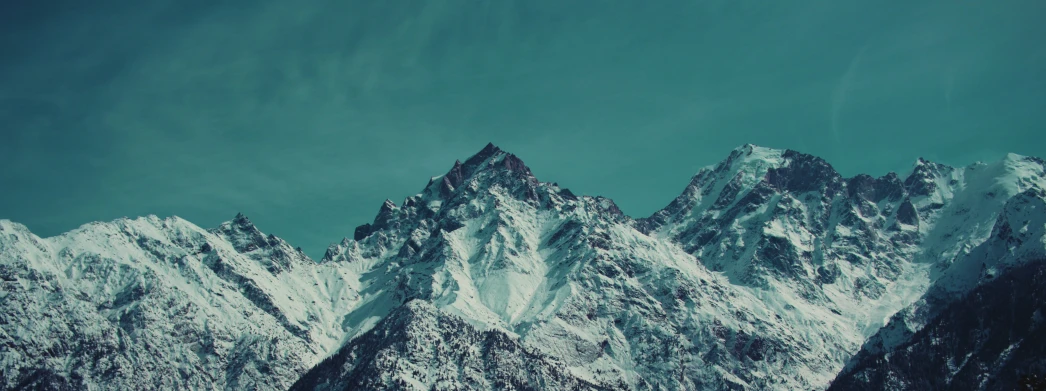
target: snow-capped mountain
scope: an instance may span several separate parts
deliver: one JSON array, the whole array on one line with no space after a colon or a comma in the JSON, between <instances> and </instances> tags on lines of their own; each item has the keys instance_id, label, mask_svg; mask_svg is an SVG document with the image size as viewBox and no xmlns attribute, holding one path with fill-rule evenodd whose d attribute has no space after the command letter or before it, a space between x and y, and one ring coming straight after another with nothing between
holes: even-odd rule
<instances>
[{"instance_id":1,"label":"snow-capped mountain","mask_svg":"<svg viewBox=\"0 0 1046 391\"><path fill-rule=\"evenodd\" d=\"M854 369L843 373L832 385L831 390L1038 390L1046 388L1046 379L1042 375L1046 369L1046 334L1044 318L1046 298L1046 263L1042 258L1009 269L940 309L939 313L920 330L899 343L890 352L869 356L863 355L853 363Z\"/></svg>"},{"instance_id":2,"label":"snow-capped mountain","mask_svg":"<svg viewBox=\"0 0 1046 391\"><path fill-rule=\"evenodd\" d=\"M842 369L864 368L854 362L897 348L945 311L927 311L931 297L962 297L1010 266L1034 261L1046 245L1032 238L1044 222L1025 218L1025 207L1042 201L1046 180L1041 160L1009 154L1002 162L955 168L919 159L910 175L841 177L825 160L797 152L746 145L733 151L722 163L701 170L670 205L646 219L628 218L607 198L576 195L554 183L540 182L518 157L489 144L482 151L430 180L420 193L399 203L385 201L374 220L331 247L317 263L279 238L264 235L242 215L209 231L177 218L145 218L90 224L58 237L41 239L13 222L0 222L0 274L4 285L0 317L0 381L6 388L141 389L170 388L227 389L378 389L428 390L573 389L667 390L694 389L825 389Z\"/></svg>"},{"instance_id":3,"label":"snow-capped mountain","mask_svg":"<svg viewBox=\"0 0 1046 391\"><path fill-rule=\"evenodd\" d=\"M108 223L92 223L57 237L41 239L19 224L0 220L0 278L3 284L0 303L0 381L5 389L286 389L308 367L339 344L344 334L337 325L350 305L332 305L331 301L347 303L354 300L356 277L349 269L317 264L279 238L263 235L243 215L209 232L179 218L160 219L152 216L133 220L123 219Z\"/></svg>"},{"instance_id":4,"label":"snow-capped mountain","mask_svg":"<svg viewBox=\"0 0 1046 391\"><path fill-rule=\"evenodd\" d=\"M846 366L831 388L840 390L867 389L919 390L926 389L983 390L1006 389L1041 389L1046 386L1046 345L1043 314L1046 308L1046 193L1040 188L1032 187L1009 199L998 217L990 238L945 270L923 297L913 304L894 315L889 324L868 340L863 348ZM1018 385L1032 386L1033 380L1038 386L1027 388Z\"/></svg>"},{"instance_id":5,"label":"snow-capped mountain","mask_svg":"<svg viewBox=\"0 0 1046 391\"><path fill-rule=\"evenodd\" d=\"M426 301L412 300L394 310L376 326L348 344L335 355L326 359L307 373L293 386L291 390L311 390L316 388L362 390L390 388L410 389L415 388L444 390L465 389L568 390L603 390L608 389L581 380L564 370L562 363L552 357L542 355L521 345L519 341L496 329L481 331L460 318L441 311ZM406 377L400 374L408 370L412 376Z\"/></svg>"}]
</instances>

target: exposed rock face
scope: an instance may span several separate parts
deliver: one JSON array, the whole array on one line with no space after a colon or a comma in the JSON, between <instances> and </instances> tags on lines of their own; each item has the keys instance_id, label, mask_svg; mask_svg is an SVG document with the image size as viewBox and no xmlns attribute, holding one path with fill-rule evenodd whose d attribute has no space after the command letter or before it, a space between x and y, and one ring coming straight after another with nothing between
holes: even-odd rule
<instances>
[{"instance_id":1,"label":"exposed rock face","mask_svg":"<svg viewBox=\"0 0 1046 391\"><path fill-rule=\"evenodd\" d=\"M0 273L3 277L0 307L0 382L4 389L277 389L288 387L315 359L334 346L341 332L316 326L335 315L322 307L307 308L314 301L313 281L338 278L336 272L319 279L317 265L281 240L258 232L245 217L240 216L210 233L178 218L160 219L154 217L90 224L56 238L40 239L18 224L0 221Z\"/></svg>"},{"instance_id":2,"label":"exposed rock face","mask_svg":"<svg viewBox=\"0 0 1046 391\"><path fill-rule=\"evenodd\" d=\"M480 331L460 318L443 313L427 302L415 300L398 307L371 330L350 342L336 353L309 371L292 386L290 390L387 390L420 388L438 390L610 390L577 378L563 369L563 365L554 358L537 353L524 346L516 339L498 330Z\"/></svg>"},{"instance_id":3,"label":"exposed rock face","mask_svg":"<svg viewBox=\"0 0 1046 391\"><path fill-rule=\"evenodd\" d=\"M666 208L643 220L629 218L608 198L576 195L556 184L538 181L521 159L491 145L430 181L422 192L399 203L385 201L372 221L330 247L317 263L279 238L263 234L242 214L209 232L180 219L147 218L90 224L60 237L41 239L15 223L0 221L0 347L0 383L6 388L101 389L332 389L477 390L496 389L594 389L653 390L708 389L824 389L844 369L866 368L853 363L891 352L947 311L940 309L989 280L969 277L971 264L996 277L1045 248L1029 211L1038 208L1046 182L1041 160L1012 155L1001 162L954 168L920 160L910 176L842 177L824 160L792 151L743 146L718 165L702 169Z\"/></svg>"},{"instance_id":4,"label":"exposed rock face","mask_svg":"<svg viewBox=\"0 0 1046 391\"><path fill-rule=\"evenodd\" d=\"M967 390L1022 389L1021 384L1041 380L1046 372L1046 342L1042 315L1046 309L1046 220L1046 200L1041 189L1032 187L1010 199L997 218L990 238L945 270L923 297L914 304L896 313L887 325L869 339L832 385L832 389L890 389L903 390L944 389Z\"/></svg>"},{"instance_id":5,"label":"exposed rock face","mask_svg":"<svg viewBox=\"0 0 1046 391\"><path fill-rule=\"evenodd\" d=\"M832 383L831 390L1037 390L1046 385L1043 376L1046 372L1046 322L1044 315L1046 309L1046 261L1033 260L1027 264L1017 267L975 289L963 298L946 305L930 323L890 351L863 359Z\"/></svg>"},{"instance_id":6,"label":"exposed rock face","mask_svg":"<svg viewBox=\"0 0 1046 391\"><path fill-rule=\"evenodd\" d=\"M852 296L857 300L879 300L880 292L910 270L908 265L919 251L920 232L912 220L918 218L910 202L904 200L907 192L895 174L875 178L865 175L844 179L821 159L796 152L746 146L737 150L726 160L713 168L703 170L694 178L686 191L665 209L637 225L643 231L674 240L712 269L723 272L735 283L764 288L776 281L792 285L800 297L811 299L823 295L826 281L835 295ZM846 280L837 285L838 271L845 271ZM824 301L831 308L842 311L838 304L830 301Z\"/></svg>"},{"instance_id":7,"label":"exposed rock face","mask_svg":"<svg viewBox=\"0 0 1046 391\"><path fill-rule=\"evenodd\" d=\"M625 384L634 389L698 387L727 388L821 388L891 313L918 299L935 274L987 238L1003 202L1015 194L1014 182L1042 186L1042 172L1011 172L1023 159L1015 156L993 166L977 165L961 170L919 161L914 179L903 181L897 176L841 178L824 160L794 152L746 146L735 151L721 164L701 171L678 199L649 219L630 220L607 198L574 196L554 185L537 182L511 155L496 150L485 164L454 165L448 177L465 166L486 166L459 180L451 193L428 190L404 203L403 216L432 216L403 225L400 233L385 232L385 242L360 245L398 248L411 258L398 264L396 301L421 298L481 326L518 334L522 343L566 362L573 372L597 384ZM629 349L613 349L604 355L587 355L588 348L571 341L591 341L617 335ZM819 343L811 345L792 336L807 335ZM453 221L454 230L443 230L443 221ZM642 320L626 328L624 319ZM706 269L725 273L726 281ZM969 209L984 210L970 218ZM732 306L719 308L724 298ZM960 224L952 216L964 216Z\"/></svg>"}]
</instances>

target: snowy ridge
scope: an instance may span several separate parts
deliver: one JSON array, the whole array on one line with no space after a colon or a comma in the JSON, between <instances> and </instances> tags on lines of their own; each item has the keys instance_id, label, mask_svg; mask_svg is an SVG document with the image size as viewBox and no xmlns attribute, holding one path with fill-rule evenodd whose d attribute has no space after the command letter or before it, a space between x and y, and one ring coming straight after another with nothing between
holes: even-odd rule
<instances>
[{"instance_id":1,"label":"snowy ridge","mask_svg":"<svg viewBox=\"0 0 1046 391\"><path fill-rule=\"evenodd\" d=\"M860 353L855 356L832 384L831 390L885 389L904 390L940 389L969 390L1018 389L1042 389L1046 384L1043 370L1046 366L1046 345L1043 316L1046 311L1046 259L1043 255L1044 205L1042 195L1030 191L1008 203L1007 212L1020 211L1034 227L1014 236L1008 231L1013 215L1002 216L993 237L950 269L918 303L898 313L890 324L870 339ZM981 264L980 273L974 272L977 263Z\"/></svg>"},{"instance_id":2,"label":"snowy ridge","mask_svg":"<svg viewBox=\"0 0 1046 391\"><path fill-rule=\"evenodd\" d=\"M54 238L40 239L15 223L0 220L0 276L3 282L0 345L15 347L0 353L0 382L5 388L48 387L119 389L287 389L329 389L349 385L403 389L611 389L634 390L721 389L824 389L868 339L890 319L903 319L907 337L928 323L917 310L946 286L958 297L1023 260L1044 253L1040 212L1046 182L1042 160L1012 155L997 163L954 168L919 159L910 175L841 177L826 161L797 152L746 145L734 150L722 163L701 170L673 203L648 218L631 219L606 198L576 195L554 183L540 182L518 157L491 145L430 180L421 192L398 203L386 200L374 220L332 245L317 263L278 237L262 233L242 214L210 231L180 219L151 217L90 224ZM507 359L505 368L483 364L494 357Z\"/></svg>"},{"instance_id":3,"label":"snowy ridge","mask_svg":"<svg viewBox=\"0 0 1046 391\"><path fill-rule=\"evenodd\" d=\"M262 236L242 215L211 233L177 217L162 219L151 216L132 220L122 219L109 223L92 223L54 238L40 239L23 226L7 221L0 222L0 272L3 278L2 343L9 347L0 357L0 379L6 388L66 388L149 389L158 388L279 389L290 385L310 364L337 347L343 332L336 327L339 315L354 297L354 274L314 262L278 238ZM231 223L249 234L228 242ZM260 238L264 242L247 245L248 241ZM277 275L269 270L276 266L281 270Z\"/></svg>"},{"instance_id":4,"label":"snowy ridge","mask_svg":"<svg viewBox=\"0 0 1046 391\"><path fill-rule=\"evenodd\" d=\"M291 390L308 390L379 389L387 387L444 390L464 389L567 390L602 390L607 389L570 376L553 357L544 356L520 345L518 340L497 330L480 331L465 322L460 318L443 313L427 302L414 300L399 307L374 328L349 343L335 355L326 359L299 379Z\"/></svg>"},{"instance_id":5,"label":"snowy ridge","mask_svg":"<svg viewBox=\"0 0 1046 391\"><path fill-rule=\"evenodd\" d=\"M991 338L996 328L1009 337L1011 344L1018 342L1008 330L1014 330L1015 325L1004 323L1005 319L1018 322L1022 317L1034 318L1046 305L1043 298L1031 293L1043 291L1044 280L1038 277L1028 282L1020 271L1042 275L1042 264L1046 257L1046 193L1041 188L1031 186L1008 201L997 219L989 239L979 245L944 271L927 292L918 301L896 313L887 325L869 339L858 354L848 362L839 379L840 389L859 386L873 389L887 384L896 389L919 389L927 386L909 378L917 376L901 368L884 364L890 356L913 358L917 355L932 354L925 349L912 351L912 346L923 344L925 340L939 334L955 334L966 333ZM969 302L979 302L981 306L995 306L991 301L970 292L990 292L991 297L999 297L998 305L1012 300L1026 301L1029 306L1021 307L989 327L983 324L972 325L969 320L960 321L961 327L947 322L969 311L986 312L990 309L970 305ZM925 370L943 370L945 382L934 387L970 388L971 382L965 381L953 383L949 380L961 371L970 376L969 372L979 373L987 371L957 367L949 369L942 367ZM979 385L982 389L990 381Z\"/></svg>"},{"instance_id":6,"label":"snowy ridge","mask_svg":"<svg viewBox=\"0 0 1046 391\"><path fill-rule=\"evenodd\" d=\"M479 327L500 329L569 364L573 374L603 385L622 381L635 389L707 386L755 388L824 388L848 357L896 311L919 298L931 283L933 262L924 257L928 235L973 231L946 247L941 239L932 243L955 254L966 252L988 236L983 230L969 229L990 226L998 211L990 202L983 212L948 226L938 224L943 206L956 197L973 199L994 189L950 177L957 170L920 160L906 180L895 176L842 178L822 160L792 151L780 151L748 145L735 150L722 164L702 170L677 200L650 218L632 221L605 199L577 196L536 180L520 161L499 172L499 161L519 159L490 146L465 163L456 163L446 175L434 177L424 192L400 206L399 213L425 217L404 244L414 258L396 279L412 283L396 288L403 298L423 298ZM744 356L751 345L748 334L780 343L780 368ZM1028 181L1026 177L1003 170L970 178L989 178L1001 187ZM644 357L653 334L677 352ZM719 303L724 295L738 298L725 307L696 309L678 302ZM670 374L685 364L712 369L703 373L693 368L680 378ZM726 335L700 336L693 329L721 328ZM428 228L446 223L453 228L425 238ZM752 355L763 360L768 354L760 338ZM622 347L605 354L594 354L593 345ZM630 329L621 326L629 316L645 320ZM682 292L669 294L666 288L681 285ZM734 356L716 357L719 348ZM1004 164L1024 159L1010 155ZM691 286L710 286L706 292Z\"/></svg>"}]
</instances>

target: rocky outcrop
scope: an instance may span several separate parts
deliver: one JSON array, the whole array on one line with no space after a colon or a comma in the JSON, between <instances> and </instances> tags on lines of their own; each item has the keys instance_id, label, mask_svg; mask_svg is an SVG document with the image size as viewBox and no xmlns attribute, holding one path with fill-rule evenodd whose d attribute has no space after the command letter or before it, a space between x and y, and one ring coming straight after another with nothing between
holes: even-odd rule
<instances>
[{"instance_id":1,"label":"rocky outcrop","mask_svg":"<svg viewBox=\"0 0 1046 391\"><path fill-rule=\"evenodd\" d=\"M296 389L598 389L651 390L708 389L823 389L845 368L856 377L865 368L900 369L861 361L898 352L897 346L925 346L914 336L949 312L946 306L1025 261L1046 258L1037 228L1046 224L1027 211L1039 210L1046 181L1041 160L1012 155L1000 162L955 168L920 160L904 180L899 175L841 177L826 161L802 153L747 145L732 151L722 163L701 170L667 207L647 218L631 219L609 198L579 195L536 178L520 158L491 144L433 179L417 195L381 204L373 221L357 227L352 237L333 243L316 263L278 237L264 234L242 214L210 231L177 218L145 218L93 224L54 238L38 238L20 225L0 220L0 383L6 389L285 389L293 384ZM956 356L970 344L946 330L958 321L933 326L960 351L915 350ZM981 363L1002 357L998 350L975 348ZM1011 333L982 340L1014 342L1024 334ZM1008 324L977 324L988 335Z\"/></svg>"}]
</instances>

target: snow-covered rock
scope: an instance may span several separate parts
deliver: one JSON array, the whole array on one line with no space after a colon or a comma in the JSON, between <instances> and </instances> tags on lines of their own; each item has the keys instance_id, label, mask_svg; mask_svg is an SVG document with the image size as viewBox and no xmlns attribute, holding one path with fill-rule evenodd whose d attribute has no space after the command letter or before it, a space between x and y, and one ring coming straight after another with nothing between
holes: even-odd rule
<instances>
[{"instance_id":1,"label":"snow-covered rock","mask_svg":"<svg viewBox=\"0 0 1046 391\"><path fill-rule=\"evenodd\" d=\"M1035 238L1037 220L1020 217L1046 185L1042 160L1011 155L1001 162L954 168L919 159L910 175L841 177L826 161L797 152L746 145L735 150L720 164L701 170L673 203L646 219L628 218L608 198L576 195L555 183L540 182L518 157L491 145L431 180L420 193L397 203L387 199L373 220L330 247L318 263L279 238L262 233L242 215L209 231L177 218L145 218L90 224L55 238L40 239L18 224L0 221L0 274L4 284L0 333L0 383L7 387L132 389L181 388L228 389L345 388L424 390L437 389L824 389L851 358L900 309L918 308L930 286L951 286L961 293L980 285L982 276L970 277L968 263L988 247L1025 255L1042 253L1045 244ZM984 273L999 273L998 263L984 261ZM910 332L928 324L928 318L905 327Z\"/></svg>"},{"instance_id":2,"label":"snow-covered rock","mask_svg":"<svg viewBox=\"0 0 1046 391\"><path fill-rule=\"evenodd\" d=\"M371 390L387 388L401 389L462 390L603 390L610 388L597 386L572 376L554 357L544 356L521 345L518 340L497 329L480 331L460 318L443 313L426 301L414 300L395 309L375 327L349 343L336 354L326 359L303 376L291 389L296 390Z\"/></svg>"},{"instance_id":3,"label":"snow-covered rock","mask_svg":"<svg viewBox=\"0 0 1046 391\"><path fill-rule=\"evenodd\" d=\"M367 260L397 254L374 264L390 265L368 285L394 286L375 308L386 310L405 300L420 298L479 327L498 329L519 337L524 344L563 361L574 374L597 384L626 384L630 389L733 388L823 389L850 356L898 310L917 300L941 271L987 238L1003 203L1023 188L1042 186L1041 162L1013 155L1000 163L956 169L920 159L907 179L896 176L843 178L823 160L802 153L747 146L736 149L722 164L699 171L681 196L652 217L636 221L623 215L610 200L597 197L579 197L553 184L538 182L517 158L492 146L433 180L423 192L399 205L386 203L355 247L335 245L327 255L336 258L344 246Z\"/></svg>"},{"instance_id":4,"label":"snow-covered rock","mask_svg":"<svg viewBox=\"0 0 1046 391\"><path fill-rule=\"evenodd\" d=\"M941 273L929 290L918 301L896 313L888 324L871 337L833 383L833 389L893 389L902 390L939 389L1019 389L1016 384L1038 378L1040 387L1046 384L1046 355L1042 315L1046 309L1046 204L1046 193L1041 188L1031 187L1008 200L989 238Z\"/></svg>"},{"instance_id":5,"label":"snow-covered rock","mask_svg":"<svg viewBox=\"0 0 1046 391\"><path fill-rule=\"evenodd\" d=\"M153 216L87 224L71 232L45 240L34 235L21 225L0 220L0 347L0 384L6 389L278 389L287 388L310 365L338 347L344 334L337 323L355 299L353 272L316 263L275 236L264 236L242 215L210 232L176 217L160 219Z\"/></svg>"},{"instance_id":6,"label":"snow-covered rock","mask_svg":"<svg viewBox=\"0 0 1046 391\"><path fill-rule=\"evenodd\" d=\"M860 356L831 386L830 390L1037 390L1046 387L1046 320L1046 263L1042 258L1007 269L959 298L942 306L926 325L896 344L890 351Z\"/></svg>"}]
</instances>

